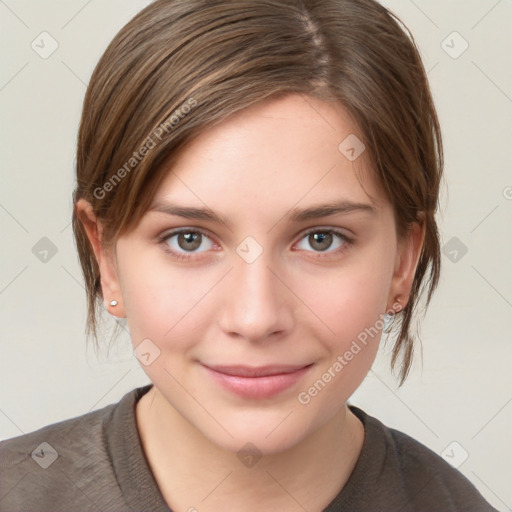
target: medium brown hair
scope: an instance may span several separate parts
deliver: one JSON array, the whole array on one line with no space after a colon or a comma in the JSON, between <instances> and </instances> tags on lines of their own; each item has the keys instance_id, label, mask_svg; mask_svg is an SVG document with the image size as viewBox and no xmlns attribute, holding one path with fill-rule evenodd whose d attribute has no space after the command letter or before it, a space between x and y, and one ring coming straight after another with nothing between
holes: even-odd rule
<instances>
[{"instance_id":1,"label":"medium brown hair","mask_svg":"<svg viewBox=\"0 0 512 512\"><path fill-rule=\"evenodd\" d=\"M409 327L424 287L428 290L425 311L440 276L440 243L435 217L443 165L441 133L424 66L413 38L396 15L373 0L156 0L133 18L112 40L93 72L84 101L77 146L77 183L73 197L75 205L80 198L87 199L104 228L103 243L112 247L118 236L134 228L149 206L159 185L174 160L198 134L238 111L278 94L297 93L341 103L359 128L378 182L393 207L398 238L405 236L411 224L423 216L426 233L408 304L399 314L399 331L393 347L392 369L401 355L400 384L404 382L411 366L414 343ZM97 340L97 319L102 297L98 264L75 208L73 226L88 297L88 332Z\"/></svg>"}]
</instances>

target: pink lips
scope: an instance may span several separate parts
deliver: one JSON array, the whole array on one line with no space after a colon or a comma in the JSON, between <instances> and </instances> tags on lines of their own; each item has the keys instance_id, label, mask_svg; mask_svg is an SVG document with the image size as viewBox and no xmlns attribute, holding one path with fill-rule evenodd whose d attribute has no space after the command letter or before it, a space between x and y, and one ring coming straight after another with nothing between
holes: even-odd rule
<instances>
[{"instance_id":1,"label":"pink lips","mask_svg":"<svg viewBox=\"0 0 512 512\"><path fill-rule=\"evenodd\" d=\"M309 369L311 365L289 366L291 365L275 365L259 367L251 367L238 365L234 366L210 366L202 365L213 379L225 388L233 393L246 398L258 399L269 398L291 387L301 379Z\"/></svg>"}]
</instances>

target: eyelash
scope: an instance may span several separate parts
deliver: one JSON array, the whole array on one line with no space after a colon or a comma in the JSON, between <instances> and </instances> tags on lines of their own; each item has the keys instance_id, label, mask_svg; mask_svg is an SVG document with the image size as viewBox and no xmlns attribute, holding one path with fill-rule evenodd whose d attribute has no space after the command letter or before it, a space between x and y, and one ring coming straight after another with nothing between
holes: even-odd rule
<instances>
[{"instance_id":1,"label":"eyelash","mask_svg":"<svg viewBox=\"0 0 512 512\"><path fill-rule=\"evenodd\" d=\"M300 239L301 241L312 233L333 234L339 237L344 244L340 247L332 251L321 252L311 251L306 252L316 252L318 258L332 257L334 255L340 255L350 248L353 244L354 240L338 230L331 228L326 229L318 228L312 228L305 232ZM195 252L185 253L173 251L166 242L173 237L182 233L200 234L210 239L210 236L203 230L196 228L192 229L188 228L177 230L164 234L159 237L159 243L162 244L164 251L169 254L175 259L180 260L187 260L194 259Z\"/></svg>"}]
</instances>

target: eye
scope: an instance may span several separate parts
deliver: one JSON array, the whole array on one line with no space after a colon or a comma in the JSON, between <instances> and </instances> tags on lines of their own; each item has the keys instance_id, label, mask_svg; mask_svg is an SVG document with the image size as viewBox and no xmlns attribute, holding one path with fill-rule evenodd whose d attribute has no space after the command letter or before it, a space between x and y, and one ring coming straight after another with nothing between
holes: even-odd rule
<instances>
[{"instance_id":1,"label":"eye","mask_svg":"<svg viewBox=\"0 0 512 512\"><path fill-rule=\"evenodd\" d=\"M181 260L192 259L194 253L201 253L210 250L216 246L207 234L201 230L186 228L166 233L159 237L159 242L163 244L164 250L174 258ZM333 229L314 228L306 232L298 245L299 249L315 253L320 257L328 257L333 255L340 254L349 248L353 244L353 240L340 231ZM313 248L313 252L300 244L306 243ZM202 245L204 250L199 250ZM204 243L207 240L206 248Z\"/></svg>"},{"instance_id":2,"label":"eye","mask_svg":"<svg viewBox=\"0 0 512 512\"><path fill-rule=\"evenodd\" d=\"M329 255L341 253L347 249L354 241L338 230L315 228L308 231L301 240L301 243L306 243L315 250L312 252L327 253ZM301 250L305 250L309 252L308 249L299 244L298 246ZM334 242L335 244L334 248L332 247Z\"/></svg>"},{"instance_id":3,"label":"eye","mask_svg":"<svg viewBox=\"0 0 512 512\"><path fill-rule=\"evenodd\" d=\"M203 245L204 250L210 250L214 245L206 233L196 229L183 229L178 231L174 231L163 235L160 240L164 245L164 249L180 260L188 257L188 254L192 254L198 252L205 252L198 249ZM206 240L209 241L204 248L204 241Z\"/></svg>"}]
</instances>

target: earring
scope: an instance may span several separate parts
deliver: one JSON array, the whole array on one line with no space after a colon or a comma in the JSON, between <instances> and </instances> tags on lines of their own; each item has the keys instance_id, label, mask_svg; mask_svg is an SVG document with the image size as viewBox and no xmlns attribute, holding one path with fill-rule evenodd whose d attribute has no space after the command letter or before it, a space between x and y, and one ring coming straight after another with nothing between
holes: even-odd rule
<instances>
[{"instance_id":1,"label":"earring","mask_svg":"<svg viewBox=\"0 0 512 512\"><path fill-rule=\"evenodd\" d=\"M110 306L114 307L117 306L118 302L116 300L112 300L111 302L110 300Z\"/></svg>"},{"instance_id":2,"label":"earring","mask_svg":"<svg viewBox=\"0 0 512 512\"><path fill-rule=\"evenodd\" d=\"M384 319L383 320L384 322L382 331L386 334L390 332L394 321L394 314L388 314L387 311L384 315Z\"/></svg>"},{"instance_id":3,"label":"earring","mask_svg":"<svg viewBox=\"0 0 512 512\"><path fill-rule=\"evenodd\" d=\"M393 325L395 319L396 313L392 313L390 314L386 312L384 316L384 323L382 331L386 334L390 332ZM399 303L401 307L400 311L403 309L399 298L398 297L394 300Z\"/></svg>"}]
</instances>

